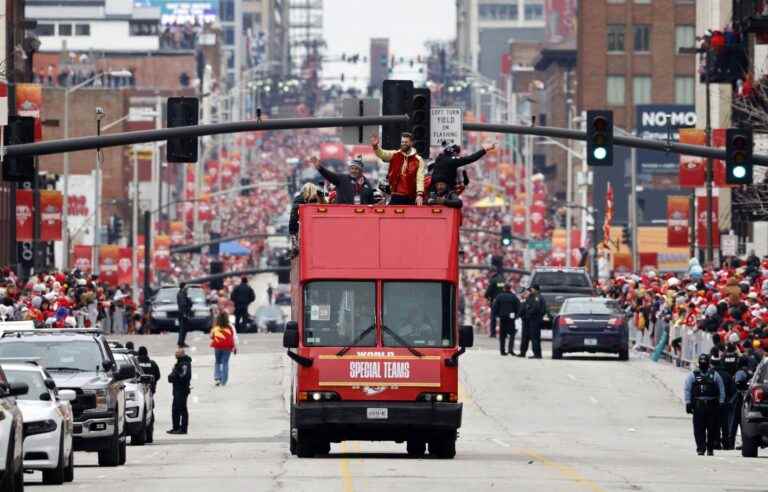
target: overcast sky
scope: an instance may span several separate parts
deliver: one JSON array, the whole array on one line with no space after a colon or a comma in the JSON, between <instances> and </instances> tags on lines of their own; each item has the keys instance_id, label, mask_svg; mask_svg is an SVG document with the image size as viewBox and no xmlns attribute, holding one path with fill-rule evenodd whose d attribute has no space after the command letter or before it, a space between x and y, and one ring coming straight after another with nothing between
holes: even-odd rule
<instances>
[{"instance_id":1,"label":"overcast sky","mask_svg":"<svg viewBox=\"0 0 768 492\"><path fill-rule=\"evenodd\" d=\"M432 40L449 40L455 38L455 0L324 0L324 38L327 43L327 55L338 56L342 53L351 54L356 53L367 57L369 53L369 38L385 37L390 39L390 53L398 57L413 57L426 53L425 42ZM345 86L352 82L354 77L359 77L355 86L362 87L367 86L368 65L362 63L357 66L337 63L325 63L324 68L324 77L337 77L341 72L345 73ZM395 71L394 76L417 79L419 74Z\"/></svg>"}]
</instances>

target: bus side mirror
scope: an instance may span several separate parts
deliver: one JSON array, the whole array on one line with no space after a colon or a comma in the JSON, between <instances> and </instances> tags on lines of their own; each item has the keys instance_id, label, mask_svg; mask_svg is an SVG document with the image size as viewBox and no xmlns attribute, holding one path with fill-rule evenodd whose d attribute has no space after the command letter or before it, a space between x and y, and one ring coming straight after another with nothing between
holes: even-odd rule
<instances>
[{"instance_id":1,"label":"bus side mirror","mask_svg":"<svg viewBox=\"0 0 768 492\"><path fill-rule=\"evenodd\" d=\"M299 338L298 323L295 321L288 321L285 326L285 330L283 336L283 346L288 349L293 348L298 348L299 344Z\"/></svg>"},{"instance_id":2,"label":"bus side mirror","mask_svg":"<svg viewBox=\"0 0 768 492\"><path fill-rule=\"evenodd\" d=\"M461 325L459 332L459 347L469 348L473 346L474 340L474 333L472 325Z\"/></svg>"}]
</instances>

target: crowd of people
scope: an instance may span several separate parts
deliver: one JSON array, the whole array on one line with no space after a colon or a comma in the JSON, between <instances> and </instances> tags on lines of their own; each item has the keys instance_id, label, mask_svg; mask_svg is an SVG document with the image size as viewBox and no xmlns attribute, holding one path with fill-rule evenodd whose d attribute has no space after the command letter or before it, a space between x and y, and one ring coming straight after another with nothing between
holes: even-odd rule
<instances>
[{"instance_id":1,"label":"crowd of people","mask_svg":"<svg viewBox=\"0 0 768 492\"><path fill-rule=\"evenodd\" d=\"M203 26L196 18L194 22L181 23L177 22L165 25L160 35L160 45L161 49L193 49L197 46L198 38L203 30Z\"/></svg>"}]
</instances>

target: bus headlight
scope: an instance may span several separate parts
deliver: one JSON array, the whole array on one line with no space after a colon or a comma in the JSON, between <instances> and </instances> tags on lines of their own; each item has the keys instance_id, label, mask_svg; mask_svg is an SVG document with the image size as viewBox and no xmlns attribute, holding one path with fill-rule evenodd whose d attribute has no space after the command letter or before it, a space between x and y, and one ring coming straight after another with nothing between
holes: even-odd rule
<instances>
[{"instance_id":1,"label":"bus headlight","mask_svg":"<svg viewBox=\"0 0 768 492\"><path fill-rule=\"evenodd\" d=\"M446 402L456 402L458 399L457 394L453 393L420 393L417 399L419 401L435 402L439 403Z\"/></svg>"}]
</instances>

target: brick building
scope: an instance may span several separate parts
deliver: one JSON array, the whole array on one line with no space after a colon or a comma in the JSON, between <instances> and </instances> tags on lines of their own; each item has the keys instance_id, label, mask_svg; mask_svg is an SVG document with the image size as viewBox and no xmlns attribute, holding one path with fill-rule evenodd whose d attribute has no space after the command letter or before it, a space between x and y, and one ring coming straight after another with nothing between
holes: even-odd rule
<instances>
[{"instance_id":1,"label":"brick building","mask_svg":"<svg viewBox=\"0 0 768 492\"><path fill-rule=\"evenodd\" d=\"M614 124L630 130L635 126L635 106L641 104L694 104L694 90L695 57L691 54L679 54L679 48L692 47L695 39L696 5L695 0L582 0L579 6L578 29L578 106L581 110L603 108L614 110Z\"/></svg>"}]
</instances>

